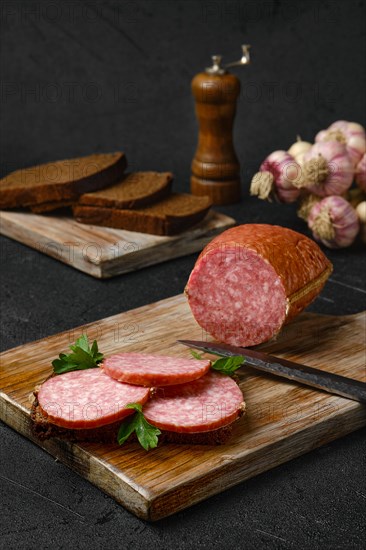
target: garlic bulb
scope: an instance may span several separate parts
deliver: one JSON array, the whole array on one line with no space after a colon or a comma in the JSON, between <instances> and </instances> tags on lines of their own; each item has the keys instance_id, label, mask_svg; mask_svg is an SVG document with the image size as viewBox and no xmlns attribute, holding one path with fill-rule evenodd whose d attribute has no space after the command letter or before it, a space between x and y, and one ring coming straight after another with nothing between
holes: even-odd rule
<instances>
[{"instance_id":1,"label":"garlic bulb","mask_svg":"<svg viewBox=\"0 0 366 550\"><path fill-rule=\"evenodd\" d=\"M362 201L357 205L356 210L359 220L361 223L366 224L366 201Z\"/></svg>"},{"instance_id":2,"label":"garlic bulb","mask_svg":"<svg viewBox=\"0 0 366 550\"><path fill-rule=\"evenodd\" d=\"M355 180L358 186L365 192L366 192L366 153L365 153L358 164L356 168L355 176Z\"/></svg>"},{"instance_id":3,"label":"garlic bulb","mask_svg":"<svg viewBox=\"0 0 366 550\"><path fill-rule=\"evenodd\" d=\"M361 202L357 205L356 210L360 223L360 232L359 234L362 242L366 244L366 200Z\"/></svg>"},{"instance_id":4,"label":"garlic bulb","mask_svg":"<svg viewBox=\"0 0 366 550\"><path fill-rule=\"evenodd\" d=\"M352 184L354 172L354 168L344 145L336 141L317 142L304 156L302 179L300 186L321 197L333 195L340 195L346 191Z\"/></svg>"},{"instance_id":5,"label":"garlic bulb","mask_svg":"<svg viewBox=\"0 0 366 550\"><path fill-rule=\"evenodd\" d=\"M301 176L301 168L291 155L284 151L278 151L274 152L266 158L260 167L260 171L253 176L250 189L250 194L257 196L261 199L267 199L271 200L271 195L281 202L288 203L295 202L300 194L300 190L294 184Z\"/></svg>"},{"instance_id":6,"label":"garlic bulb","mask_svg":"<svg viewBox=\"0 0 366 550\"><path fill-rule=\"evenodd\" d=\"M360 226L359 220L355 210L344 198L337 196L328 196L313 206L308 217L308 227L312 230L314 238L330 248L341 248L349 246L355 239L358 233Z\"/></svg>"},{"instance_id":7,"label":"garlic bulb","mask_svg":"<svg viewBox=\"0 0 366 550\"><path fill-rule=\"evenodd\" d=\"M311 142L302 141L300 136L297 136L297 141L288 149L288 153L301 165L303 163L303 159L304 155L312 146Z\"/></svg>"},{"instance_id":8,"label":"garlic bulb","mask_svg":"<svg viewBox=\"0 0 366 550\"><path fill-rule=\"evenodd\" d=\"M301 197L300 201L300 205L297 211L297 215L302 219L305 221L307 221L311 210L314 205L322 200L320 196L310 193L306 193Z\"/></svg>"},{"instance_id":9,"label":"garlic bulb","mask_svg":"<svg viewBox=\"0 0 366 550\"><path fill-rule=\"evenodd\" d=\"M354 166L359 162L366 151L366 138L365 129L360 124L353 122L349 122L341 120L333 123L327 130L323 130L318 133L315 138L315 142L337 141L345 145Z\"/></svg>"}]
</instances>

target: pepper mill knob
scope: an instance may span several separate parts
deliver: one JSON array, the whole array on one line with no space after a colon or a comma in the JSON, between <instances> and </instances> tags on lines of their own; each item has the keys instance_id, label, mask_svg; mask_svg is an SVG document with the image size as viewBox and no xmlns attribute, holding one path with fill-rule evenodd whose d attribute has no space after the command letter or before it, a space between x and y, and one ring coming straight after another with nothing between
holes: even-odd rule
<instances>
[{"instance_id":1,"label":"pepper mill knob","mask_svg":"<svg viewBox=\"0 0 366 550\"><path fill-rule=\"evenodd\" d=\"M227 71L225 69L221 67L222 56L220 55L213 55L212 58L212 66L207 68L206 69L206 73L209 74L223 74Z\"/></svg>"},{"instance_id":2,"label":"pepper mill knob","mask_svg":"<svg viewBox=\"0 0 366 550\"><path fill-rule=\"evenodd\" d=\"M212 66L195 76L192 81L192 90L196 103L196 114L199 124L199 135L197 149L192 163L191 192L196 195L209 195L214 204L227 204L240 201L240 166L234 149L232 132L236 109L236 103L240 90L240 82L238 78L227 71L226 67L246 65L250 62L249 51L249 44L242 46L243 55L240 60L222 67L222 55L212 55Z\"/></svg>"},{"instance_id":3,"label":"pepper mill knob","mask_svg":"<svg viewBox=\"0 0 366 550\"><path fill-rule=\"evenodd\" d=\"M235 62L232 62L226 65L226 69L228 67L240 66L250 64L250 54L249 50L251 46L252 45L246 44L241 46L242 50L242 56L240 60Z\"/></svg>"}]
</instances>

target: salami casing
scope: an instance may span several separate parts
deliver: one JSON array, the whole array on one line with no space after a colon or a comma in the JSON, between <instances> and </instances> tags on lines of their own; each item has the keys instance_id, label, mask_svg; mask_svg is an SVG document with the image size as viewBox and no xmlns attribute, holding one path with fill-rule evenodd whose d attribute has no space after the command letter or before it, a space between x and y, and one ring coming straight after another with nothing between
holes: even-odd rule
<instances>
[{"instance_id":1,"label":"salami casing","mask_svg":"<svg viewBox=\"0 0 366 550\"><path fill-rule=\"evenodd\" d=\"M52 377L45 381L39 389L37 398L41 411L48 417L49 421L64 428L79 429L97 428L117 421L134 412L131 408L126 410L125 406L130 403L138 403L143 404L149 399L149 389L122 383L112 379L99 368L74 371Z\"/></svg>"},{"instance_id":2,"label":"salami casing","mask_svg":"<svg viewBox=\"0 0 366 550\"><path fill-rule=\"evenodd\" d=\"M157 389L156 393L144 407L143 412L146 419L152 424L163 430L179 433L199 433L212 431L231 424L240 415L244 408L243 396L240 389L234 380L228 376L214 372L210 372L202 377L192 382Z\"/></svg>"},{"instance_id":3,"label":"salami casing","mask_svg":"<svg viewBox=\"0 0 366 550\"><path fill-rule=\"evenodd\" d=\"M188 382L196 379L204 375L210 369L210 360L205 360L189 359L167 356L161 356L148 354L132 353L121 353L109 357L104 360L103 365L105 373L117 380L131 384L135 384L145 386L162 386L178 384Z\"/></svg>"},{"instance_id":4,"label":"salami casing","mask_svg":"<svg viewBox=\"0 0 366 550\"><path fill-rule=\"evenodd\" d=\"M303 235L284 227L261 224L248 224L229 229L217 237L203 250L196 263L186 287L186 292L191 310L196 320L204 330L218 340L232 345L249 346L264 342L277 335L283 325L309 305L321 291L332 270L332 265L315 242Z\"/></svg>"}]
</instances>

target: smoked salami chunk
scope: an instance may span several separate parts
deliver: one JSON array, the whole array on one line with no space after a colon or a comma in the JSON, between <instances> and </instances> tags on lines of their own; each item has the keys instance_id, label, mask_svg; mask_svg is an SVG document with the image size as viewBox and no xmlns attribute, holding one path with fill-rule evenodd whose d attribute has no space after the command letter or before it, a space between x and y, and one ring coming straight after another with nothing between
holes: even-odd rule
<instances>
[{"instance_id":1,"label":"smoked salami chunk","mask_svg":"<svg viewBox=\"0 0 366 550\"><path fill-rule=\"evenodd\" d=\"M209 432L230 424L239 417L244 408L243 396L240 389L234 380L228 376L214 372L209 372L204 376L192 382L157 389L156 393L144 407L143 412L147 421L160 429L178 433L194 433Z\"/></svg>"},{"instance_id":2,"label":"smoked salami chunk","mask_svg":"<svg viewBox=\"0 0 366 550\"><path fill-rule=\"evenodd\" d=\"M37 397L41 411L48 417L49 421L64 428L79 429L97 428L117 421L134 412L131 408L126 410L125 406L130 403L138 403L143 404L149 399L149 389L121 383L109 377L99 368L74 371L52 377L45 381L40 388Z\"/></svg>"},{"instance_id":3,"label":"smoked salami chunk","mask_svg":"<svg viewBox=\"0 0 366 550\"><path fill-rule=\"evenodd\" d=\"M201 377L210 369L210 360L199 360L188 358L189 359L167 356L161 356L148 354L132 353L121 353L106 358L103 363L103 367L106 374L119 381L144 386L164 386L178 384L188 382Z\"/></svg>"},{"instance_id":4,"label":"smoked salami chunk","mask_svg":"<svg viewBox=\"0 0 366 550\"><path fill-rule=\"evenodd\" d=\"M196 320L203 329L218 340L232 345L245 346L255 345L266 341L277 335L283 325L299 313L316 298L322 289L332 270L332 265L315 242L303 235L284 227L261 224L246 224L227 230L208 244L199 257L187 283L186 292L191 310Z\"/></svg>"}]
</instances>

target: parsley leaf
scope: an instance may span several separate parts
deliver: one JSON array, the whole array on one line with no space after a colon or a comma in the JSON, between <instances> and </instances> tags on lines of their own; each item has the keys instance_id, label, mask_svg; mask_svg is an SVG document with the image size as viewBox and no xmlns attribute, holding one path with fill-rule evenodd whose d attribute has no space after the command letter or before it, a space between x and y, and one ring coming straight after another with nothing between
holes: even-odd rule
<instances>
[{"instance_id":1,"label":"parsley leaf","mask_svg":"<svg viewBox=\"0 0 366 550\"><path fill-rule=\"evenodd\" d=\"M76 347L79 347L85 351L88 351L89 349L89 343L87 335L83 334L76 340L76 341L74 346L70 346L70 350L71 349L74 351Z\"/></svg>"},{"instance_id":2,"label":"parsley leaf","mask_svg":"<svg viewBox=\"0 0 366 550\"><path fill-rule=\"evenodd\" d=\"M61 374L67 372L98 367L103 358L103 354L99 353L98 346L95 339L91 347L90 346L87 335L84 334L76 340L75 344L69 346L73 353L68 354L62 353L59 354L59 358L54 360L52 364L55 374Z\"/></svg>"},{"instance_id":3,"label":"parsley leaf","mask_svg":"<svg viewBox=\"0 0 366 550\"><path fill-rule=\"evenodd\" d=\"M222 373L230 376L234 374L236 370L242 366L245 361L245 356L231 356L229 357L223 357L211 363L211 368Z\"/></svg>"},{"instance_id":4,"label":"parsley leaf","mask_svg":"<svg viewBox=\"0 0 366 550\"><path fill-rule=\"evenodd\" d=\"M245 356L225 356L218 352L209 352L220 357L218 360L211 362L211 368L224 374L231 376L235 373L235 371L243 365L245 361ZM188 350L194 358L202 360L203 356L192 349Z\"/></svg>"},{"instance_id":5,"label":"parsley leaf","mask_svg":"<svg viewBox=\"0 0 366 550\"><path fill-rule=\"evenodd\" d=\"M191 354L193 357L194 358L198 360L202 360L203 359L202 354L200 354L194 350L192 349L189 350Z\"/></svg>"},{"instance_id":6,"label":"parsley leaf","mask_svg":"<svg viewBox=\"0 0 366 550\"><path fill-rule=\"evenodd\" d=\"M131 417L128 417L121 425L117 437L118 442L121 446L126 441L133 432L135 432L139 442L143 448L147 451L151 448L157 447L158 441L158 437L161 433L161 431L147 422L142 412L142 408L141 404L131 403L125 406L128 408L133 409L137 412Z\"/></svg>"}]
</instances>

